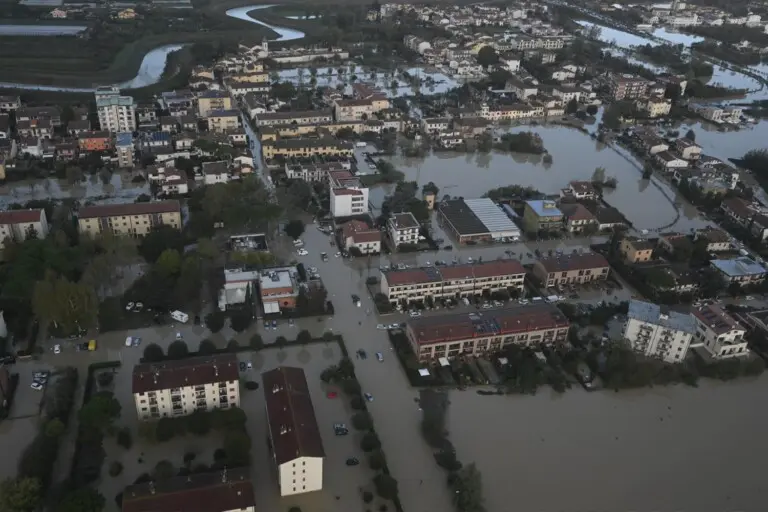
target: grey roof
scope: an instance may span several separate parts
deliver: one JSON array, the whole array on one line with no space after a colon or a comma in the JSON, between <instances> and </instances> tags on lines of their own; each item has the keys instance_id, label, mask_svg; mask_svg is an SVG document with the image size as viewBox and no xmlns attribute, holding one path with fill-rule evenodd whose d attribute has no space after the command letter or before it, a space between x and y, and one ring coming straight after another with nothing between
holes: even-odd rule
<instances>
[{"instance_id":1,"label":"grey roof","mask_svg":"<svg viewBox=\"0 0 768 512\"><path fill-rule=\"evenodd\" d=\"M440 211L458 233L462 235L475 235L502 232L515 232L519 234L520 230L498 206L491 199L485 198L478 199L458 199L440 202Z\"/></svg>"},{"instance_id":2,"label":"grey roof","mask_svg":"<svg viewBox=\"0 0 768 512\"><path fill-rule=\"evenodd\" d=\"M517 227L501 209L489 198L479 198L477 199L465 199L464 202L470 209L486 227L489 232L502 231L520 231Z\"/></svg>"},{"instance_id":3,"label":"grey roof","mask_svg":"<svg viewBox=\"0 0 768 512\"><path fill-rule=\"evenodd\" d=\"M689 313L681 313L669 310L665 307L660 306L656 304L637 300L631 300L629 304L628 315L628 319L636 319L640 321L668 328L693 334L696 328L696 324L694 318Z\"/></svg>"}]
</instances>

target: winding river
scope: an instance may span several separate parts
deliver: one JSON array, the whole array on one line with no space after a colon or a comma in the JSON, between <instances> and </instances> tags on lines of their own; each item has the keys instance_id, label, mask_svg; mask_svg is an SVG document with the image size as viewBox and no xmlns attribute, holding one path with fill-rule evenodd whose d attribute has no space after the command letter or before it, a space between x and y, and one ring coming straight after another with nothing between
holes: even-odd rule
<instances>
[{"instance_id":1,"label":"winding river","mask_svg":"<svg viewBox=\"0 0 768 512\"><path fill-rule=\"evenodd\" d=\"M170 44L158 47L147 53L143 59L136 77L130 80L114 84L103 84L107 85L114 85L122 89L135 89L155 84L160 80L164 72L169 54L182 48L183 44ZM248 22L263 26L272 30L279 36L270 41L289 41L303 38L305 34L300 31L271 25L251 17L248 13L253 11L272 7L272 5L255 5L231 9L225 12L228 16ZM29 90L83 93L93 92L96 88L60 87L47 85L29 84L6 82L0 82L0 88L9 88Z\"/></svg>"}]
</instances>

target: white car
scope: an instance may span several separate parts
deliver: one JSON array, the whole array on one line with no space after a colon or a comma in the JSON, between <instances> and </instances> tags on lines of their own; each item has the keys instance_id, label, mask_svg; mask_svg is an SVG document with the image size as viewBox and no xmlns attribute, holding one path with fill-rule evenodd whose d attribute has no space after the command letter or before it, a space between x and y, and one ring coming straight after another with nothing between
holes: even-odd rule
<instances>
[{"instance_id":1,"label":"white car","mask_svg":"<svg viewBox=\"0 0 768 512\"><path fill-rule=\"evenodd\" d=\"M317 267L309 267L308 270L311 273L317 273L318 271Z\"/></svg>"},{"instance_id":2,"label":"white car","mask_svg":"<svg viewBox=\"0 0 768 512\"><path fill-rule=\"evenodd\" d=\"M388 329L388 326L384 324L377 324L377 329L380 330L384 330Z\"/></svg>"},{"instance_id":3,"label":"white car","mask_svg":"<svg viewBox=\"0 0 768 512\"><path fill-rule=\"evenodd\" d=\"M143 310L144 306L142 302L138 302L135 304L134 311L135 312L140 312Z\"/></svg>"},{"instance_id":4,"label":"white car","mask_svg":"<svg viewBox=\"0 0 768 512\"><path fill-rule=\"evenodd\" d=\"M388 326L389 329L398 329L400 328L400 324L396 323L393 323Z\"/></svg>"},{"instance_id":5,"label":"white car","mask_svg":"<svg viewBox=\"0 0 768 512\"><path fill-rule=\"evenodd\" d=\"M410 317L414 318L419 317L421 316L421 312L417 311L410 311L409 314Z\"/></svg>"},{"instance_id":6,"label":"white car","mask_svg":"<svg viewBox=\"0 0 768 512\"><path fill-rule=\"evenodd\" d=\"M32 382L30 386L33 390L40 391L43 389L43 384L39 383L41 382Z\"/></svg>"},{"instance_id":7,"label":"white car","mask_svg":"<svg viewBox=\"0 0 768 512\"><path fill-rule=\"evenodd\" d=\"M308 251L305 249L301 249L297 251L297 254L300 256L304 256L308 255Z\"/></svg>"},{"instance_id":8,"label":"white car","mask_svg":"<svg viewBox=\"0 0 768 512\"><path fill-rule=\"evenodd\" d=\"M54 355L55 354L60 354L61 352L61 345L59 344L55 344L53 348Z\"/></svg>"},{"instance_id":9,"label":"white car","mask_svg":"<svg viewBox=\"0 0 768 512\"><path fill-rule=\"evenodd\" d=\"M134 302L130 302L125 306L126 311L131 311L134 307L135 306Z\"/></svg>"},{"instance_id":10,"label":"white car","mask_svg":"<svg viewBox=\"0 0 768 512\"><path fill-rule=\"evenodd\" d=\"M341 256L341 252L336 252L335 254L335 258L336 256L337 258Z\"/></svg>"},{"instance_id":11,"label":"white car","mask_svg":"<svg viewBox=\"0 0 768 512\"><path fill-rule=\"evenodd\" d=\"M383 356L381 352L377 352L376 355L376 357L379 362L383 362Z\"/></svg>"}]
</instances>

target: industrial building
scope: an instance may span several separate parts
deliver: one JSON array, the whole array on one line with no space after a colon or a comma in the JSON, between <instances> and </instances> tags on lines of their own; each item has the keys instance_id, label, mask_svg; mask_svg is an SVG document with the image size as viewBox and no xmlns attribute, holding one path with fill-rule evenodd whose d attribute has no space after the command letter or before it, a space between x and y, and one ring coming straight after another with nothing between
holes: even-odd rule
<instances>
[{"instance_id":1,"label":"industrial building","mask_svg":"<svg viewBox=\"0 0 768 512\"><path fill-rule=\"evenodd\" d=\"M459 199L440 202L438 209L438 223L461 244L469 242L493 242L506 241L511 242L518 241L521 236L521 231L501 208L488 198L470 199Z\"/></svg>"}]
</instances>

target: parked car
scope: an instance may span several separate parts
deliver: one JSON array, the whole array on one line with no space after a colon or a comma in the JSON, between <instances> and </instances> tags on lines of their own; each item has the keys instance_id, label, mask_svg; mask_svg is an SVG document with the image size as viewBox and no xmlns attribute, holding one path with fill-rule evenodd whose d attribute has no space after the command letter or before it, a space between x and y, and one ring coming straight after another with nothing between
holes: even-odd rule
<instances>
[{"instance_id":1,"label":"parked car","mask_svg":"<svg viewBox=\"0 0 768 512\"><path fill-rule=\"evenodd\" d=\"M383 362L383 356L381 352L377 352L376 355L376 357L379 362Z\"/></svg>"},{"instance_id":2,"label":"parked car","mask_svg":"<svg viewBox=\"0 0 768 512\"><path fill-rule=\"evenodd\" d=\"M55 354L60 354L62 349L60 344L55 344L53 348L54 355Z\"/></svg>"},{"instance_id":3,"label":"parked car","mask_svg":"<svg viewBox=\"0 0 768 512\"><path fill-rule=\"evenodd\" d=\"M359 461L358 459L354 457L351 457L346 460L346 465L349 466L354 466L359 465Z\"/></svg>"},{"instance_id":4,"label":"parked car","mask_svg":"<svg viewBox=\"0 0 768 512\"><path fill-rule=\"evenodd\" d=\"M30 386L33 390L40 391L42 390L44 386L43 385L42 383L35 381L33 382L32 382Z\"/></svg>"},{"instance_id":5,"label":"parked car","mask_svg":"<svg viewBox=\"0 0 768 512\"><path fill-rule=\"evenodd\" d=\"M135 306L134 302L128 302L128 303L125 308L127 312L128 311L131 311L134 307Z\"/></svg>"},{"instance_id":6,"label":"parked car","mask_svg":"<svg viewBox=\"0 0 768 512\"><path fill-rule=\"evenodd\" d=\"M136 312L140 312L143 310L144 306L142 302L137 302L134 307L133 311Z\"/></svg>"},{"instance_id":7,"label":"parked car","mask_svg":"<svg viewBox=\"0 0 768 512\"><path fill-rule=\"evenodd\" d=\"M372 394L366 392L364 395L365 399L369 402L372 402L374 399L372 395Z\"/></svg>"},{"instance_id":8,"label":"parked car","mask_svg":"<svg viewBox=\"0 0 768 512\"><path fill-rule=\"evenodd\" d=\"M420 317L421 316L421 312L419 311L413 310L409 312L409 316L412 318Z\"/></svg>"},{"instance_id":9,"label":"parked car","mask_svg":"<svg viewBox=\"0 0 768 512\"><path fill-rule=\"evenodd\" d=\"M276 320L272 320L271 325L272 329L275 330L277 329L277 322Z\"/></svg>"},{"instance_id":10,"label":"parked car","mask_svg":"<svg viewBox=\"0 0 768 512\"><path fill-rule=\"evenodd\" d=\"M380 330L384 330L388 329L388 326L384 324L377 324L377 329Z\"/></svg>"},{"instance_id":11,"label":"parked car","mask_svg":"<svg viewBox=\"0 0 768 512\"><path fill-rule=\"evenodd\" d=\"M335 423L333 426L335 435L338 436L342 436L347 435L349 431L346 425L342 423Z\"/></svg>"}]
</instances>

